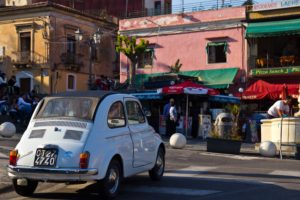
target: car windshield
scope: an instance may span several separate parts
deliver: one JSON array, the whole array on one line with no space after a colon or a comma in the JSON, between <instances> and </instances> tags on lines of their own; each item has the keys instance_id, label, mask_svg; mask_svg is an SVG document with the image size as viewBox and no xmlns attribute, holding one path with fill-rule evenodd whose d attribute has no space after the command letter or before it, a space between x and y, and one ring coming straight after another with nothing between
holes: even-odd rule
<instances>
[{"instance_id":1,"label":"car windshield","mask_svg":"<svg viewBox=\"0 0 300 200\"><path fill-rule=\"evenodd\" d=\"M92 120L93 115L97 102L92 98L67 98L63 97L65 98L54 98L46 99L43 106L42 107L39 111L37 115L37 118L42 118L65 117L85 119L88 120Z\"/></svg>"}]
</instances>

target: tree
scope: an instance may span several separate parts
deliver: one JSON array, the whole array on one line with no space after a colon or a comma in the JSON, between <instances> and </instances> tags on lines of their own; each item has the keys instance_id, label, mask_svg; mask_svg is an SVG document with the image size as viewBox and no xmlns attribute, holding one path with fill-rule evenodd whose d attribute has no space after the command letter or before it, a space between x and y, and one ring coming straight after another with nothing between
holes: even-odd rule
<instances>
[{"instance_id":1,"label":"tree","mask_svg":"<svg viewBox=\"0 0 300 200\"><path fill-rule=\"evenodd\" d=\"M171 73L179 73L180 71L181 66L182 68L182 64L180 63L180 59L177 59L176 63L174 64L176 65L173 65L169 66L170 72Z\"/></svg>"},{"instance_id":2,"label":"tree","mask_svg":"<svg viewBox=\"0 0 300 200\"><path fill-rule=\"evenodd\" d=\"M136 66L140 58L141 59L143 55L144 57L144 53L146 49L149 44L149 41L142 39L140 39L138 43L136 37L131 37L122 35L118 35L117 38L116 50L118 53L122 53L127 56L130 61L129 76L129 89L135 89L135 80L136 70Z\"/></svg>"}]
</instances>

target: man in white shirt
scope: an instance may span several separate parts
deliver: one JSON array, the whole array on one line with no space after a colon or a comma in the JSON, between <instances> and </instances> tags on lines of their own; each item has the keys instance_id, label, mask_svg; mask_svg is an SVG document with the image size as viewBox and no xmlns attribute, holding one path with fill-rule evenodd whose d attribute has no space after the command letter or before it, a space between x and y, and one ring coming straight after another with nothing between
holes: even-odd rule
<instances>
[{"instance_id":1,"label":"man in white shirt","mask_svg":"<svg viewBox=\"0 0 300 200\"><path fill-rule=\"evenodd\" d=\"M169 136L170 136L175 133L176 133L176 129L177 115L177 111L175 105L174 99L171 99L170 102L170 106L169 113L170 119L169 124L170 122L169 127Z\"/></svg>"},{"instance_id":2,"label":"man in white shirt","mask_svg":"<svg viewBox=\"0 0 300 200\"><path fill-rule=\"evenodd\" d=\"M288 116L290 111L289 104L291 103L292 99L290 96L286 96L288 97L284 100L279 100L274 103L269 109L267 113L267 115L269 119L276 118L280 118L286 116Z\"/></svg>"}]
</instances>

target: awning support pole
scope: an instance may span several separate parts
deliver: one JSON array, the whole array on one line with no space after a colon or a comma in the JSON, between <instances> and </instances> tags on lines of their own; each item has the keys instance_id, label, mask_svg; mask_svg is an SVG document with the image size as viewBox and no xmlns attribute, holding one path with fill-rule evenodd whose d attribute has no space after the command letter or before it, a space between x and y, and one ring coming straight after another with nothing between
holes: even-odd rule
<instances>
[{"instance_id":1,"label":"awning support pole","mask_svg":"<svg viewBox=\"0 0 300 200\"><path fill-rule=\"evenodd\" d=\"M187 95L186 102L186 114L185 119L186 117L185 122L185 135L187 138L188 134L188 115L189 109L188 111L189 104L188 106L189 100L189 96L187 93L186 97Z\"/></svg>"}]
</instances>

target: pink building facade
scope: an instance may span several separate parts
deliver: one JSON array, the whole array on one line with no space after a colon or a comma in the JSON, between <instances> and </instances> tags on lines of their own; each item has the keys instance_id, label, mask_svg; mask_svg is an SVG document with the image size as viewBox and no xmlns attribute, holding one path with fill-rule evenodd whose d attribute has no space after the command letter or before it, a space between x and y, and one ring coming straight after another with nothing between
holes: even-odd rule
<instances>
[{"instance_id":1,"label":"pink building facade","mask_svg":"<svg viewBox=\"0 0 300 200\"><path fill-rule=\"evenodd\" d=\"M227 84L235 87L233 88L238 88L240 84L244 84L247 73L247 49L245 37L245 26L243 22L246 18L245 7L231 7L218 10L212 10L202 11L180 14L173 14L149 17L120 20L119 25L120 34L124 35L135 36L138 38L143 38L149 41L152 55L146 59L146 63L140 63L137 69L137 74L152 74L170 72L169 66L174 64L178 58L182 66L180 70L183 73L202 71L207 70L235 69L234 80ZM127 78L128 72L129 61L122 53L120 56L120 82L124 82Z\"/></svg>"}]
</instances>

